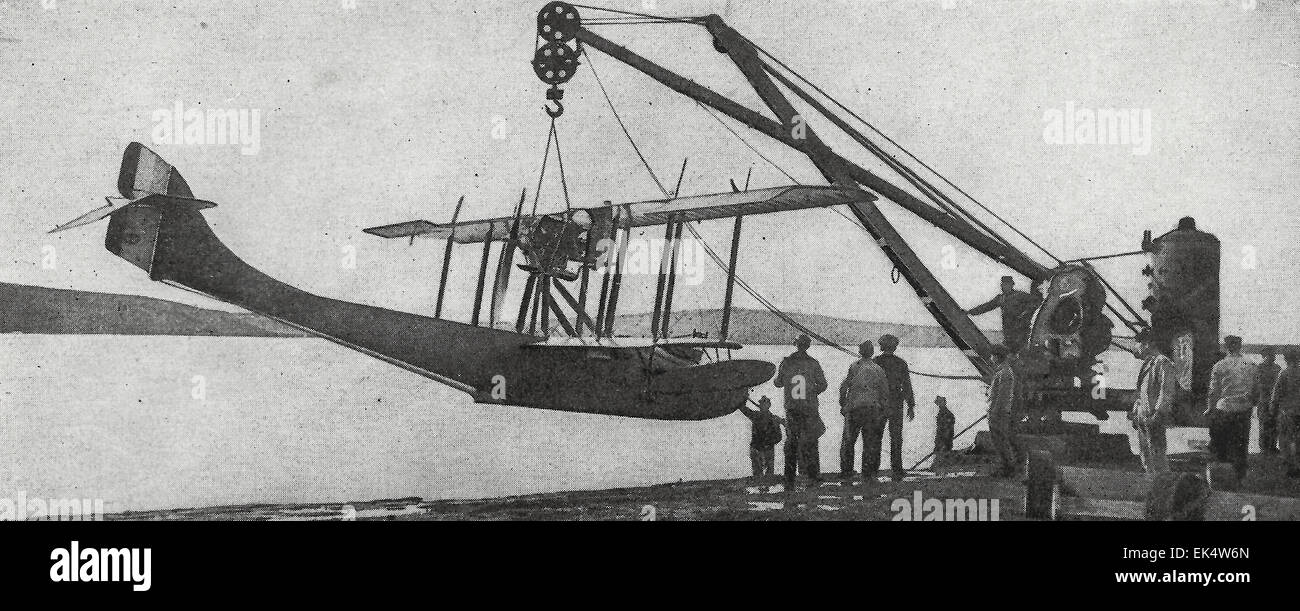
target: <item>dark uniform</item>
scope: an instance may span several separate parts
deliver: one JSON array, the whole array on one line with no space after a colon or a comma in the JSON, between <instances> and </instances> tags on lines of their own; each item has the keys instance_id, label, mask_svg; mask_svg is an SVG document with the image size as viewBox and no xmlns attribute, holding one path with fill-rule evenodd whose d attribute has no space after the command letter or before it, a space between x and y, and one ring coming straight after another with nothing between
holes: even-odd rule
<instances>
[{"instance_id":1,"label":"dark uniform","mask_svg":"<svg viewBox=\"0 0 1300 611\"><path fill-rule=\"evenodd\" d=\"M1017 352L1027 343L1030 332L1030 326L1034 312L1041 303L1041 299L1022 291L1013 289L1007 292L1001 293L989 301L970 310L968 314L974 316L1000 309L1003 338L1003 343L1013 352Z\"/></svg>"},{"instance_id":2,"label":"dark uniform","mask_svg":"<svg viewBox=\"0 0 1300 611\"><path fill-rule=\"evenodd\" d=\"M1259 423L1259 444L1262 453L1276 453L1278 449L1278 414L1273 405L1272 396L1274 388L1281 372L1281 367L1274 362L1266 361L1257 366L1256 388L1253 395L1256 400L1256 410Z\"/></svg>"},{"instance_id":3,"label":"dark uniform","mask_svg":"<svg viewBox=\"0 0 1300 611\"><path fill-rule=\"evenodd\" d=\"M787 424L787 438L784 449L785 460L784 474L787 485L792 485L801 465L803 473L815 481L820 479L818 438L825 432L825 426L820 417L818 397L828 386L820 364L804 350L799 350L782 360L774 384L784 389L783 395Z\"/></svg>"},{"instance_id":4,"label":"dark uniform","mask_svg":"<svg viewBox=\"0 0 1300 611\"><path fill-rule=\"evenodd\" d=\"M988 415L989 429L991 440L1001 462L1003 475L1010 475L1016 472L1018 464L1018 448L1013 429L1013 423L1021 410L1020 402L1022 391L1017 375L1009 363L1004 361L997 368L991 378L988 389L989 410Z\"/></svg>"},{"instance_id":5,"label":"dark uniform","mask_svg":"<svg viewBox=\"0 0 1300 611\"><path fill-rule=\"evenodd\" d=\"M758 410L742 405L740 410L752 423L750 454L753 476L774 475L774 446L781 441L780 418L769 411Z\"/></svg>"},{"instance_id":6,"label":"dark uniform","mask_svg":"<svg viewBox=\"0 0 1300 611\"><path fill-rule=\"evenodd\" d=\"M868 437L869 448L864 449L873 466L870 470L864 465L864 473L873 473L878 469L881 459L881 444L884 428L888 427L890 438L890 464L892 472L896 477L904 473L905 469L902 463L903 423L905 405L913 408L915 404L908 365L905 360L890 352L885 352L874 358L874 362L885 371L889 388L884 411L871 430Z\"/></svg>"},{"instance_id":7,"label":"dark uniform","mask_svg":"<svg viewBox=\"0 0 1300 611\"><path fill-rule=\"evenodd\" d=\"M952 451L955 431L955 415L945 405L940 406L936 418L935 441L934 448L936 453Z\"/></svg>"}]
</instances>

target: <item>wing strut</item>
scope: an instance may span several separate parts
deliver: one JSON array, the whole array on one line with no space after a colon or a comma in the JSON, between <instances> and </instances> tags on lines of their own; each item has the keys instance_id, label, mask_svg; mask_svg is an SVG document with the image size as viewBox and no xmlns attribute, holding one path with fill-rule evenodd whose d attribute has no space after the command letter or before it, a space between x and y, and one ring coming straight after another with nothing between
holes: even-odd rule
<instances>
[{"instance_id":1,"label":"wing strut","mask_svg":"<svg viewBox=\"0 0 1300 611\"><path fill-rule=\"evenodd\" d=\"M731 315L733 294L736 276L736 271L741 234L743 216L736 216L734 223L724 300L719 340L727 341Z\"/></svg>"},{"instance_id":2,"label":"wing strut","mask_svg":"<svg viewBox=\"0 0 1300 611\"><path fill-rule=\"evenodd\" d=\"M462 208L465 199L463 195L459 199L452 218L452 234L448 239L445 247L443 263L436 301L434 318L439 319L441 318L442 309L447 281L449 275L452 251L455 235L455 226ZM413 243L416 234L412 233L409 237Z\"/></svg>"},{"instance_id":3,"label":"wing strut","mask_svg":"<svg viewBox=\"0 0 1300 611\"><path fill-rule=\"evenodd\" d=\"M486 283L488 263L490 258L492 241L491 239L492 233L490 228L488 234L488 239L484 241L484 246L476 285L474 305L471 320L471 324L475 326L479 326L480 315Z\"/></svg>"}]
</instances>

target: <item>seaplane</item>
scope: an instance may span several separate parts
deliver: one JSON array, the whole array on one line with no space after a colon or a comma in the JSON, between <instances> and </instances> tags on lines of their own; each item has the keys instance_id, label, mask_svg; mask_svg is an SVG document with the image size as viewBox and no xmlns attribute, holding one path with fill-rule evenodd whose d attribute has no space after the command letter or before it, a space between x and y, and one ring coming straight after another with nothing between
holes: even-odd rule
<instances>
[{"instance_id":1,"label":"seaplane","mask_svg":"<svg viewBox=\"0 0 1300 611\"><path fill-rule=\"evenodd\" d=\"M1114 344L1107 309L1134 332L1151 324L1116 294L1127 313L1107 301L1111 286L1084 260L1059 260L1047 266L1016 247L957 200L979 203L774 56L726 24L720 16L667 17L621 12L585 20L571 3L550 2L539 12L533 68L546 90L552 137L563 111L563 88L595 51L617 60L704 108L809 157L828 184L749 189L732 185L732 192L682 196L661 187L662 198L585 207L568 204L563 212L522 214L526 191L509 217L461 221L459 203L450 223L413 220L366 228L365 233L385 239L439 238L447 243L433 317L321 297L276 280L242 261L215 235L201 213L217 204L197 198L177 169L141 143L130 143L123 156L116 189L108 204L53 229L58 232L108 218L105 247L159 281L230 303L454 388L482 403L664 420L705 420L733 412L776 373L770 361L729 357L743 347L728 337L742 222L746 216L832 207L847 209L978 373L977 379L992 375L992 344L878 208L878 201L890 201L1047 290L1015 365L1026 375L1029 401L1054 412L1087 411L1100 418L1129 406L1125 391L1095 392L1097 356ZM598 25L684 24L702 27L716 51L732 61L770 112L764 114L674 72L594 32ZM685 227L724 218L734 222L721 322L716 338L697 333L675 338L670 332L677 250ZM1183 337L1186 350L1179 357L1203 379L1217 339L1218 278L1171 281L1163 270L1176 262L1183 233L1172 232L1143 246L1154 258L1165 242L1165 263L1157 263L1149 309L1175 312L1155 318L1166 335ZM663 225L665 244L648 337L621 337L616 329L622 262L631 229ZM461 323L441 316L452 247L482 243L471 319ZM809 120L813 116L844 133L892 173L890 178L850 160L822 141ZM511 276L522 272L527 276L513 323L502 316ZM1212 241L1198 252L1217 261L1217 239ZM493 244L501 243L494 274L488 275ZM1191 290L1198 296L1192 304L1178 301ZM1195 403L1190 384L1186 403Z\"/></svg>"}]
</instances>

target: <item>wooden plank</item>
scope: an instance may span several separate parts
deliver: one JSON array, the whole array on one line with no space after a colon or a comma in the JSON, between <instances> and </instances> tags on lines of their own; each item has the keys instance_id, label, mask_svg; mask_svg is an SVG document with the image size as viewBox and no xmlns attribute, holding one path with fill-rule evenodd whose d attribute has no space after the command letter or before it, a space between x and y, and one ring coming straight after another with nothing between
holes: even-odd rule
<instances>
[{"instance_id":1,"label":"wooden plank","mask_svg":"<svg viewBox=\"0 0 1300 611\"><path fill-rule=\"evenodd\" d=\"M1132 520L1143 520L1145 516L1145 502L1062 496L1058 500L1058 515L1064 517L1099 517Z\"/></svg>"},{"instance_id":2,"label":"wooden plank","mask_svg":"<svg viewBox=\"0 0 1300 611\"><path fill-rule=\"evenodd\" d=\"M1090 468L1061 466L1059 470L1064 495L1101 499L1136 501L1144 502L1151 486L1151 481L1142 473Z\"/></svg>"}]
</instances>

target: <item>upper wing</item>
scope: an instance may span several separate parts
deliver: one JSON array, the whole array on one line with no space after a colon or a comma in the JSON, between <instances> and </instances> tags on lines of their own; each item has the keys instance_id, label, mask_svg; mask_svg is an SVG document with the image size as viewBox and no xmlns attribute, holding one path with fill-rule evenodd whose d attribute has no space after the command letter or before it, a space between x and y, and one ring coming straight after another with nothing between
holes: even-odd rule
<instances>
[{"instance_id":1,"label":"upper wing","mask_svg":"<svg viewBox=\"0 0 1300 611\"><path fill-rule=\"evenodd\" d=\"M631 217L631 227L664 224L671 218L688 221L697 221L831 206L863 201L871 202L877 199L873 194L860 190L829 186L785 186L748 191L713 194L647 201L625 204Z\"/></svg>"},{"instance_id":2,"label":"upper wing","mask_svg":"<svg viewBox=\"0 0 1300 611\"><path fill-rule=\"evenodd\" d=\"M362 231L384 238L427 236L440 239L452 238L454 229L454 240L459 243L473 243L491 240L504 240L509 236L514 217L441 224L437 224L426 220L418 220L368 228Z\"/></svg>"},{"instance_id":3,"label":"upper wing","mask_svg":"<svg viewBox=\"0 0 1300 611\"><path fill-rule=\"evenodd\" d=\"M741 344L731 341L703 338L644 338L620 337L610 338L574 337L554 337L542 341L526 344L521 347L530 349L541 348L557 349L564 348L638 348L661 347L684 347L715 348L737 350L744 348Z\"/></svg>"},{"instance_id":4,"label":"upper wing","mask_svg":"<svg viewBox=\"0 0 1300 611\"><path fill-rule=\"evenodd\" d=\"M688 221L697 221L822 207L876 200L876 196L861 190L829 186L784 186L740 192L712 194L626 203L616 205L623 223L635 227L665 224L671 218ZM504 240L509 236L514 217L503 217L494 219L438 224L423 220L412 221L364 229L366 233L386 238L411 237L424 235L442 239L452 238L459 243L473 243L488 240ZM564 222L564 212L544 215ZM520 219L525 226L537 217L527 216ZM600 207L573 210L594 210Z\"/></svg>"}]
</instances>

